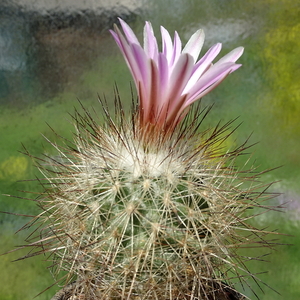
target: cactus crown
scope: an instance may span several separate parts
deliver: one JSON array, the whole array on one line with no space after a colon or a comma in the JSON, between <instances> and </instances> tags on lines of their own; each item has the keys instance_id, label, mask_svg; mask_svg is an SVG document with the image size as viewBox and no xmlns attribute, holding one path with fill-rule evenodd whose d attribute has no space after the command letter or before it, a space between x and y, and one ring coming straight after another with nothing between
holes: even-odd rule
<instances>
[{"instance_id":1,"label":"cactus crown","mask_svg":"<svg viewBox=\"0 0 300 300\"><path fill-rule=\"evenodd\" d=\"M138 131L138 117L127 121L120 106L115 119L105 110L106 120L101 127L87 111L74 117L76 129L73 144L68 146L56 146L59 155L42 160L39 168L46 178L45 191L37 201L44 211L38 216L42 223L40 232L43 238L31 245L43 246L43 252L49 252L56 276L66 271L65 283L69 283L76 279L76 285L72 292L83 295L86 299L215 299L235 289L229 287L233 278L243 280L244 275L254 277L241 262L243 258L236 251L242 245L249 245L257 242L262 243L256 229L246 223L249 218L248 209L259 206L269 196L261 192L262 186L255 182L256 175L247 176L245 170L241 173L234 167L235 159L246 149L245 145L224 153L223 143L234 129L231 122L210 130L198 130L209 109L201 110L199 105L170 135L156 133L144 140L144 131Z\"/></svg>"}]
</instances>

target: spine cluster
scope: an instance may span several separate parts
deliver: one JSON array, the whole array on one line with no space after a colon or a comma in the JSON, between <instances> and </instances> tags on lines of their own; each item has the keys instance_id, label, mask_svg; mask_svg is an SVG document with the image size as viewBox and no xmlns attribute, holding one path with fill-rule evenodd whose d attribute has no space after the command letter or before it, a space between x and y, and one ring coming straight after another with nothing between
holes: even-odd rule
<instances>
[{"instance_id":1,"label":"spine cluster","mask_svg":"<svg viewBox=\"0 0 300 300\"><path fill-rule=\"evenodd\" d=\"M128 121L121 112L114 119L106 112L107 119L102 127L87 112L74 116L76 131L73 144L66 146L56 146L59 155L40 161L40 170L45 175L44 192L37 201L44 211L37 217L41 221L39 238L31 244L37 247L36 253L48 252L53 264L53 273L66 284L74 282L68 299L214 299L242 299L242 295L236 292L233 282L247 282L247 277L255 278L244 265L245 258L239 255L238 248L259 245L263 246L268 244L262 237L267 233L254 228L248 222L251 217L251 208L263 207L262 202L271 196L262 191L266 188L256 182L258 175L253 170L236 171L235 160L245 149L245 145L231 151L226 151L222 148L232 124L228 123L210 130L201 130L201 125L206 112L197 109L192 117L187 117L177 129L167 135L163 133L157 133L150 138L145 139L138 129L135 119Z\"/></svg>"}]
</instances>

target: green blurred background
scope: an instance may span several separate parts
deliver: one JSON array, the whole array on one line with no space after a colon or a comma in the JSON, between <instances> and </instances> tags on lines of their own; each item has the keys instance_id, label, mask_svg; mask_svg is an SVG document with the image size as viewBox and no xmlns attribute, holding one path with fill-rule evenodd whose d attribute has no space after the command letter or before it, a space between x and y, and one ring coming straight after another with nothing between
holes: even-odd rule
<instances>
[{"instance_id":1,"label":"green blurred background","mask_svg":"<svg viewBox=\"0 0 300 300\"><path fill-rule=\"evenodd\" d=\"M207 124L216 124L219 120L226 121L239 117L237 123L243 122L231 139L232 144L240 144L251 135L250 143L260 142L251 149L259 170L283 166L261 177L264 182L277 181L270 190L280 194L271 204L284 204L283 213L272 212L256 218L256 226L273 228L284 234L279 240L282 245L266 258L267 262L250 262L249 267L253 272L262 273L259 277L268 285L277 290L281 296L262 284L262 288L252 285L260 300L280 299L291 300L300 299L300 189L298 183L300 179L300 116L300 1L290 0L153 0L149 1L134 1L135 9L125 10L117 6L106 11L97 10L67 11L66 8L46 9L24 6L19 3L0 1L0 128L1 136L0 165L0 210L25 215L34 215L40 211L31 200L41 188L32 180L40 176L30 159L21 153L24 145L32 155L39 157L44 153L56 153L42 135L55 142L59 138L52 132L51 127L60 135L71 139L73 128L69 114L80 108L77 98L88 108L94 107L101 120L101 109L97 99L99 95L106 98L109 104L113 107L114 85L117 84L122 101L128 108L131 101L130 74L108 30L120 14L142 37L142 30L145 20L151 20L158 37L160 24L172 32L177 29L184 42L199 28L204 28L206 35L204 51L217 42L223 42L222 55L240 45L245 46L245 53L239 61L244 66L228 77L219 87L204 98L202 102L208 105L214 103L214 107L207 120ZM0 287L0 300L24 300L31 299L52 284L53 280L47 267L46 257L42 256L14 262L10 262L31 250L25 249L0 257L1 282ZM23 231L16 233L30 218L6 214L0 214L0 254L23 244L29 232ZM35 299L49 300L60 287L54 286ZM246 295L256 299L252 293L246 289ZM259 248L254 254L259 256ZM16 198L6 196L8 193Z\"/></svg>"}]
</instances>

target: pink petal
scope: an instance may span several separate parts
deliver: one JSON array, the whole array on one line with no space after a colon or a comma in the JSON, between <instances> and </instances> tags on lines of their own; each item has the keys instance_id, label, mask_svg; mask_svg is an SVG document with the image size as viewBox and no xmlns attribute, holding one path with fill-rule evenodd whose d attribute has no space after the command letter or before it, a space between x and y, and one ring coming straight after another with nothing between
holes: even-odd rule
<instances>
[{"instance_id":1,"label":"pink petal","mask_svg":"<svg viewBox=\"0 0 300 300\"><path fill-rule=\"evenodd\" d=\"M182 93L182 91L186 84L189 78L192 71L193 65L193 59L191 55L187 54L182 54L175 65L169 80L169 89L173 91L170 95L172 99L174 99L173 97L177 95Z\"/></svg>"},{"instance_id":2,"label":"pink petal","mask_svg":"<svg viewBox=\"0 0 300 300\"><path fill-rule=\"evenodd\" d=\"M149 58L153 59L156 61L157 61L158 51L157 41L155 36L154 35L153 29L150 22L146 22L146 24L144 28L144 49Z\"/></svg>"},{"instance_id":3,"label":"pink petal","mask_svg":"<svg viewBox=\"0 0 300 300\"><path fill-rule=\"evenodd\" d=\"M220 43L216 43L218 44L213 45L205 54L198 62L196 65L199 65L205 62L206 61L210 62L208 63L210 64L220 52L222 47L222 44Z\"/></svg>"},{"instance_id":4,"label":"pink petal","mask_svg":"<svg viewBox=\"0 0 300 300\"><path fill-rule=\"evenodd\" d=\"M164 125L173 125L172 127L176 125L176 124L182 116L182 113L186 107L185 105L187 97L187 95L181 95L177 100L174 107L174 104L172 110L168 110L167 113L167 115L164 121Z\"/></svg>"},{"instance_id":5,"label":"pink petal","mask_svg":"<svg viewBox=\"0 0 300 300\"><path fill-rule=\"evenodd\" d=\"M227 62L218 66L214 65L205 73L204 74L191 89L189 92L188 97L187 103L188 105L195 101L195 100L199 98L199 95L209 87L220 79L225 75L229 74L235 66L235 64L231 62Z\"/></svg>"},{"instance_id":6,"label":"pink petal","mask_svg":"<svg viewBox=\"0 0 300 300\"><path fill-rule=\"evenodd\" d=\"M244 49L243 47L238 47L236 48L224 56L217 62L216 61L215 65L219 65L226 62L236 62L240 57L243 53Z\"/></svg>"},{"instance_id":7,"label":"pink petal","mask_svg":"<svg viewBox=\"0 0 300 300\"><path fill-rule=\"evenodd\" d=\"M195 63L197 60L203 45L205 37L203 30L199 29L193 34L187 43L182 52L183 53L188 53L193 56L194 60Z\"/></svg>"},{"instance_id":8,"label":"pink petal","mask_svg":"<svg viewBox=\"0 0 300 300\"><path fill-rule=\"evenodd\" d=\"M117 44L122 52L123 52L122 45L121 45L119 37L117 33L112 30L109 30ZM115 30L117 31L118 29L115 25Z\"/></svg>"},{"instance_id":9,"label":"pink petal","mask_svg":"<svg viewBox=\"0 0 300 300\"><path fill-rule=\"evenodd\" d=\"M190 104L198 99L202 98L204 96L214 89L228 76L231 71L226 72L221 75L218 80L199 94L196 97L194 101L188 103L190 103Z\"/></svg>"},{"instance_id":10,"label":"pink petal","mask_svg":"<svg viewBox=\"0 0 300 300\"><path fill-rule=\"evenodd\" d=\"M230 73L232 73L233 72L242 66L242 64L236 64L231 68Z\"/></svg>"},{"instance_id":11,"label":"pink petal","mask_svg":"<svg viewBox=\"0 0 300 300\"><path fill-rule=\"evenodd\" d=\"M174 67L173 71L170 77L169 82L168 93L166 97L163 109L168 110L168 114L173 115L173 109L177 107L178 102L181 98L182 92L189 78L192 71L193 65L193 57L188 54L183 54L179 57L178 61Z\"/></svg>"},{"instance_id":12,"label":"pink petal","mask_svg":"<svg viewBox=\"0 0 300 300\"><path fill-rule=\"evenodd\" d=\"M145 85L149 78L150 74L149 62L150 60L147 56L145 52L142 47L136 44L134 44L130 47L132 48L132 53L134 57L136 65L139 70L140 78L135 78L139 81L142 81Z\"/></svg>"},{"instance_id":13,"label":"pink petal","mask_svg":"<svg viewBox=\"0 0 300 300\"><path fill-rule=\"evenodd\" d=\"M140 44L136 36L132 30L126 22L125 22L120 18L118 18L122 27L124 33L128 42L131 43L137 44L140 45Z\"/></svg>"},{"instance_id":14,"label":"pink petal","mask_svg":"<svg viewBox=\"0 0 300 300\"><path fill-rule=\"evenodd\" d=\"M162 43L162 52L166 57L169 64L170 64L173 54L173 45L172 40L169 33L165 28L161 26L160 29L161 29Z\"/></svg>"},{"instance_id":15,"label":"pink petal","mask_svg":"<svg viewBox=\"0 0 300 300\"><path fill-rule=\"evenodd\" d=\"M149 94L148 93L149 99L149 109L147 113L149 120L152 124L157 122L157 120L159 101L160 100L158 96L160 91L160 81L158 68L153 60L151 60L151 88Z\"/></svg>"},{"instance_id":16,"label":"pink petal","mask_svg":"<svg viewBox=\"0 0 300 300\"><path fill-rule=\"evenodd\" d=\"M142 100L141 106L146 110L148 111L150 105L147 100L145 96L150 94L152 89L151 82L151 71L150 60L146 55L143 49L138 45L133 43L132 48L132 52L135 59L136 65L132 66L135 68L135 67L139 70L133 70L132 74L138 74L135 79L135 83L138 89L138 85L140 85L141 92L142 92L144 96Z\"/></svg>"},{"instance_id":17,"label":"pink petal","mask_svg":"<svg viewBox=\"0 0 300 300\"><path fill-rule=\"evenodd\" d=\"M170 62L170 66L175 65L177 61L178 60L181 53L182 48L182 44L179 36L177 32L175 30L174 39L173 52L171 61Z\"/></svg>"},{"instance_id":18,"label":"pink petal","mask_svg":"<svg viewBox=\"0 0 300 300\"><path fill-rule=\"evenodd\" d=\"M119 30L120 29L116 28L116 35L112 35L114 36L116 40L118 45L123 53L125 59L133 76L135 81L141 80L140 79L141 75L140 74L139 68L136 61L135 62L135 58L132 52L132 48L131 48L126 40Z\"/></svg>"},{"instance_id":19,"label":"pink petal","mask_svg":"<svg viewBox=\"0 0 300 300\"><path fill-rule=\"evenodd\" d=\"M149 60L141 46L138 44L134 44L128 45L128 44L124 37L116 27L116 35L113 35L115 39L117 39L119 46L123 53L128 66L131 72L140 97L141 105L145 111L149 110L148 96L151 90L150 76L151 76Z\"/></svg>"},{"instance_id":20,"label":"pink petal","mask_svg":"<svg viewBox=\"0 0 300 300\"><path fill-rule=\"evenodd\" d=\"M192 76L191 77L184 90L183 93L188 93L191 88L195 85L198 80L211 64L212 62L219 53L220 52L222 47L221 43L217 43L208 50L205 54L197 63L194 67Z\"/></svg>"},{"instance_id":21,"label":"pink petal","mask_svg":"<svg viewBox=\"0 0 300 300\"><path fill-rule=\"evenodd\" d=\"M169 77L169 71L168 62L166 57L163 53L159 53L158 60L158 68L160 77L159 82L160 80L160 92L158 97L161 99L158 108L160 110L164 102L165 103L167 100L168 91Z\"/></svg>"}]
</instances>

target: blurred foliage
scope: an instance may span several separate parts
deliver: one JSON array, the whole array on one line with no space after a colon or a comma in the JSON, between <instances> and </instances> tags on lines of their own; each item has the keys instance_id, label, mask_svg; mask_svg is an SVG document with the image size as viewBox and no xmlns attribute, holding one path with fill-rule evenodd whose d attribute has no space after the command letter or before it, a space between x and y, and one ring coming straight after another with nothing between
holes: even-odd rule
<instances>
[{"instance_id":1,"label":"blurred foliage","mask_svg":"<svg viewBox=\"0 0 300 300\"><path fill-rule=\"evenodd\" d=\"M41 257L29 258L25 260L17 261L13 262L12 260L15 260L28 253L28 249L24 249L7 255L1 256L0 263L0 269L5 270L1 278L1 287L0 300L14 300L18 299L27 300L31 300L50 285L53 280L49 272L45 271L45 267L47 266L47 262L45 262L45 257ZM22 234L14 235L13 231L6 227L5 234L0 234L1 242L2 243L1 252L13 249L17 246L24 243L24 235ZM50 300L55 292L52 287L52 290L47 291L40 297L38 299ZM12 273L14 278L12 281Z\"/></svg>"},{"instance_id":2,"label":"blurred foliage","mask_svg":"<svg viewBox=\"0 0 300 300\"><path fill-rule=\"evenodd\" d=\"M277 127L280 128L281 133L286 133L286 131L291 131L295 134L299 134L300 128L299 116L300 110L300 69L299 65L300 31L300 18L299 12L294 17L295 11L291 10L292 15L286 16L286 12L283 11L274 16L274 21L278 24L265 34L264 41L265 45L261 54L264 61L264 69L270 86L269 93L269 101L266 102L265 109L268 110L271 108L278 121ZM286 22L287 19L292 20L294 24L288 24L292 22Z\"/></svg>"},{"instance_id":3,"label":"blurred foliage","mask_svg":"<svg viewBox=\"0 0 300 300\"><path fill-rule=\"evenodd\" d=\"M11 156L0 164L0 180L4 180L13 181L23 179L24 177L27 173L28 164L28 160L24 157L18 156Z\"/></svg>"}]
</instances>

